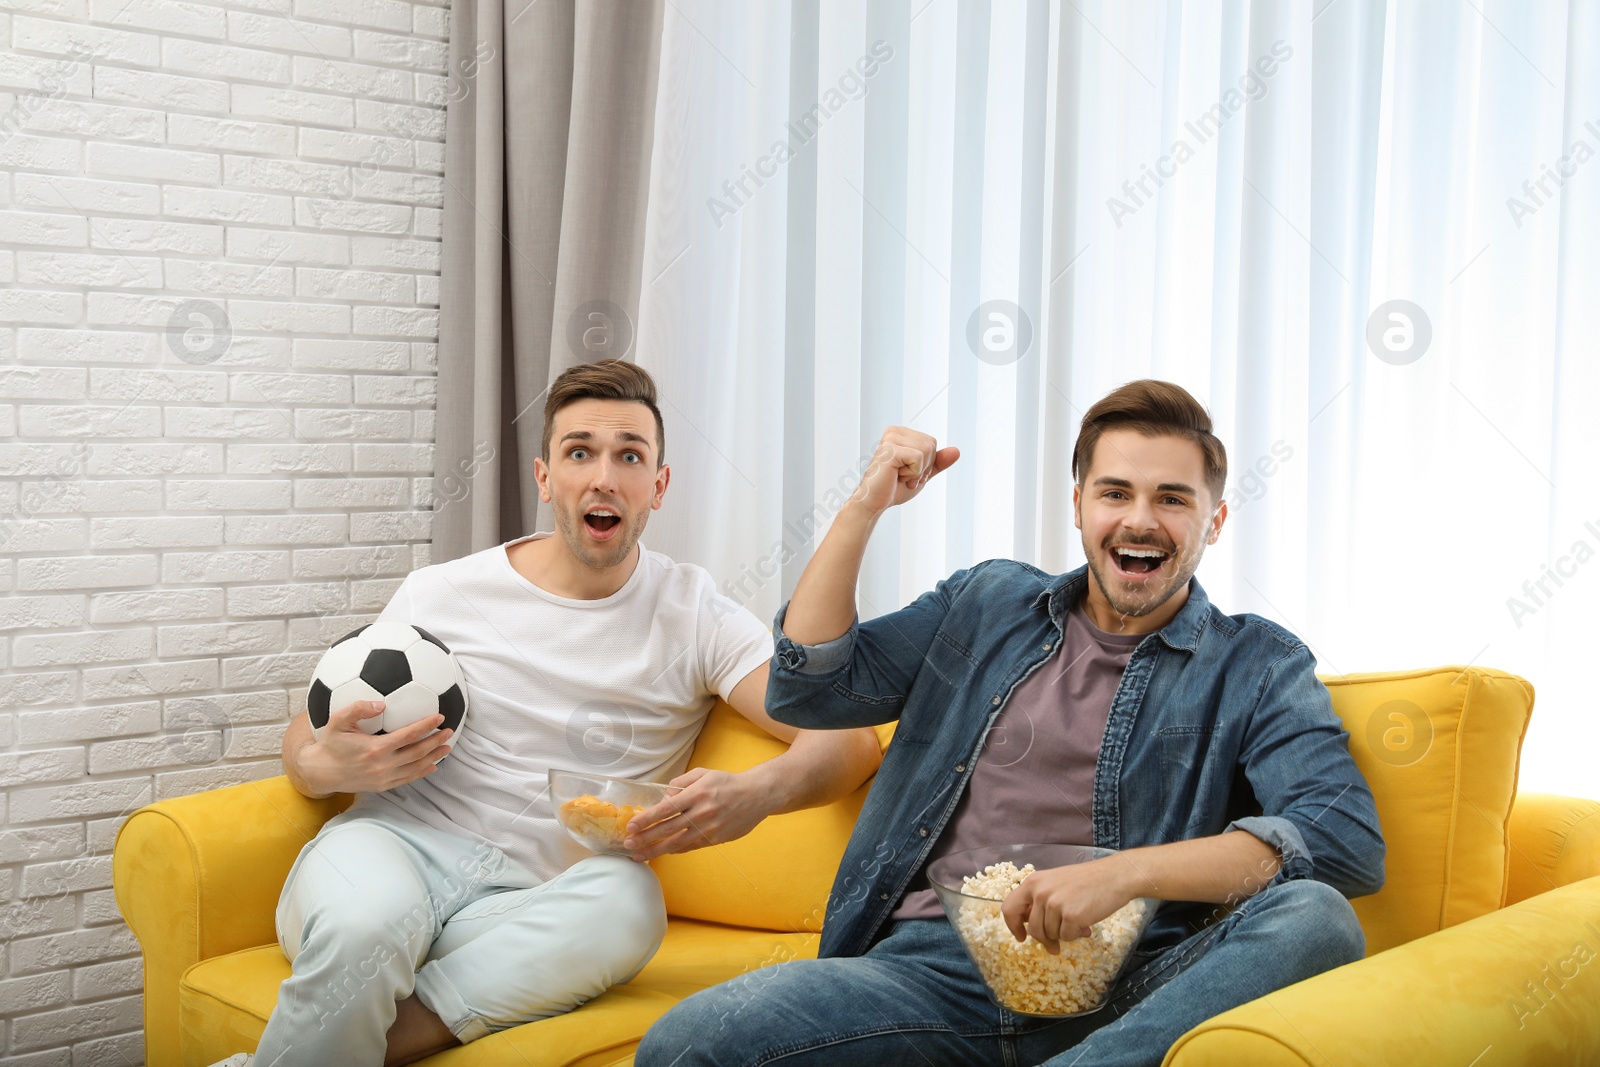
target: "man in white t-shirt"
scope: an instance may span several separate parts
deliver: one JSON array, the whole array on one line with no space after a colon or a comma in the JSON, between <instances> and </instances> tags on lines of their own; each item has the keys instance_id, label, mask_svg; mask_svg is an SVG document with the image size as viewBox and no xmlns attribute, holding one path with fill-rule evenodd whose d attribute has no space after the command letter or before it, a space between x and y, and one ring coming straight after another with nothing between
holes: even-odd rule
<instances>
[{"instance_id":1,"label":"man in white t-shirt","mask_svg":"<svg viewBox=\"0 0 1600 1067\"><path fill-rule=\"evenodd\" d=\"M879 747L871 731L809 732L775 723L763 711L772 637L753 615L716 591L708 574L638 544L650 511L660 507L670 476L653 382L637 365L611 360L569 369L550 387L541 457L534 465L541 499L553 506L559 531L520 539L410 574L379 618L418 624L453 650L467 680L469 711L458 738L436 716L387 735L367 735L357 722L381 711L381 701L337 708L318 736L303 712L291 722L282 746L285 770L298 790L311 797L354 792L357 800L303 849L287 878L276 915L280 943L293 966L255 1054L231 1056L226 1065L400 1065L517 1024L565 1012L637 973L658 948L667 924L660 886L644 859L740 838L768 815L828 802L855 790L878 767ZM675 784L683 789L628 824L632 859L589 854L555 823L544 775L552 766ZM701 726L718 696L791 747L785 754L741 774L685 768Z\"/></svg>"}]
</instances>

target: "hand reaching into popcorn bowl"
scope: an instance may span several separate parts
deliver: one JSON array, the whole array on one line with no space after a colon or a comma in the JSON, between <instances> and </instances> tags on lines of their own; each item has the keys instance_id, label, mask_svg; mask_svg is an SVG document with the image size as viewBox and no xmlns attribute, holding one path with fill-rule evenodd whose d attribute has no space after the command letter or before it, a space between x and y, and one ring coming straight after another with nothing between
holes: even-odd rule
<instances>
[{"instance_id":1,"label":"hand reaching into popcorn bowl","mask_svg":"<svg viewBox=\"0 0 1600 1067\"><path fill-rule=\"evenodd\" d=\"M1104 854L1064 866L1036 870L1020 880L1004 899L1001 910L1006 926L1019 943L1031 937L1050 955L1060 955L1063 942L1092 936L1094 925L1117 913L1135 898L1117 885L1098 863L1114 855L1113 850L1098 850Z\"/></svg>"},{"instance_id":2,"label":"hand reaching into popcorn bowl","mask_svg":"<svg viewBox=\"0 0 1600 1067\"><path fill-rule=\"evenodd\" d=\"M1095 862L1117 854L1111 850L1077 845L1022 845L970 850L943 857L929 866L928 878L995 1003L1019 1014L1055 1017L1085 1014L1099 1009L1128 964L1159 903L1155 899L1122 895L1093 866Z\"/></svg>"}]
</instances>

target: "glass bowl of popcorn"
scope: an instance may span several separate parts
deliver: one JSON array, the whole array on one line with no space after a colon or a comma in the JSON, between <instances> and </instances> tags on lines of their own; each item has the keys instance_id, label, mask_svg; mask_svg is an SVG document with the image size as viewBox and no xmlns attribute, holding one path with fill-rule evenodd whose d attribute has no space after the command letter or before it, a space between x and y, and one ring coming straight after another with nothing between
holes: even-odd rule
<instances>
[{"instance_id":1,"label":"glass bowl of popcorn","mask_svg":"<svg viewBox=\"0 0 1600 1067\"><path fill-rule=\"evenodd\" d=\"M1099 1010L1127 966L1158 905L1154 898L1137 898L1092 926L1090 935L1061 942L1059 955L1051 955L1032 935L1018 943L1005 923L1001 908L1005 897L1032 873L1115 855L1115 850L1080 845L1034 844L982 848L944 856L928 867L929 880L996 1005L1021 1015L1060 1018L1086 1014Z\"/></svg>"},{"instance_id":2,"label":"glass bowl of popcorn","mask_svg":"<svg viewBox=\"0 0 1600 1067\"><path fill-rule=\"evenodd\" d=\"M550 800L556 819L579 844L596 853L627 856L631 853L623 844L628 822L639 813L680 790L678 786L551 768L548 772Z\"/></svg>"}]
</instances>

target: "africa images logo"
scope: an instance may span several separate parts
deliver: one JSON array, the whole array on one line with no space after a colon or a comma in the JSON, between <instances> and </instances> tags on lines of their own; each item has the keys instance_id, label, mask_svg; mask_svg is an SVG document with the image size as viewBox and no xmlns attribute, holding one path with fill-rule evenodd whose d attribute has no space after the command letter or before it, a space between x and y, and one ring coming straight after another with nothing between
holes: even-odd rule
<instances>
[{"instance_id":1,"label":"africa images logo","mask_svg":"<svg viewBox=\"0 0 1600 1067\"><path fill-rule=\"evenodd\" d=\"M721 190L727 199L707 198L706 205L717 228L721 229L724 218L736 214L753 196L803 149L815 140L824 122L841 111L850 100L862 100L867 94L869 80L895 55L892 46L880 39L831 85L819 95L817 103L786 124L787 137L773 142L768 152L751 164L743 164L739 175L724 182Z\"/></svg>"},{"instance_id":2,"label":"africa images logo","mask_svg":"<svg viewBox=\"0 0 1600 1067\"><path fill-rule=\"evenodd\" d=\"M1195 156L1197 151L1219 134L1222 128L1250 102L1258 101L1267 95L1270 80L1293 55L1293 48L1283 40L1276 40L1237 80L1238 88L1228 88L1214 105L1184 123L1182 129L1194 143L1182 135L1174 139L1168 152L1157 159L1154 164L1143 163L1138 177L1125 180L1121 186L1124 197L1112 196L1107 198L1106 205L1112 222L1120 230L1125 219L1154 199L1157 191L1178 172L1179 168Z\"/></svg>"}]
</instances>

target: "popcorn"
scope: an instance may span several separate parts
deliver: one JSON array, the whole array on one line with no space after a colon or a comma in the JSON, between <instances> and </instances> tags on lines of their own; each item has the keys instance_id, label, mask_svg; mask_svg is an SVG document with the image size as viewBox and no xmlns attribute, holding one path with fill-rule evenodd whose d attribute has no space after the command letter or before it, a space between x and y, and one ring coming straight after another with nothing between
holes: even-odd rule
<instances>
[{"instance_id":1,"label":"popcorn","mask_svg":"<svg viewBox=\"0 0 1600 1067\"><path fill-rule=\"evenodd\" d=\"M1030 863L1020 868L1006 860L963 878L962 893L982 900L961 900L956 925L995 998L1011 1011L1039 1015L1064 1015L1087 1011L1100 1004L1142 931L1149 901L1135 899L1091 927L1091 935L1060 943L1060 955L1051 955L1030 935L1022 942L1017 942L1003 919L1000 902L1036 869Z\"/></svg>"}]
</instances>

